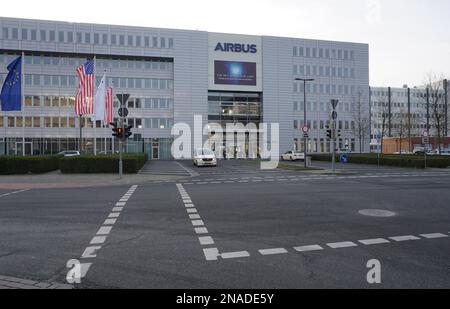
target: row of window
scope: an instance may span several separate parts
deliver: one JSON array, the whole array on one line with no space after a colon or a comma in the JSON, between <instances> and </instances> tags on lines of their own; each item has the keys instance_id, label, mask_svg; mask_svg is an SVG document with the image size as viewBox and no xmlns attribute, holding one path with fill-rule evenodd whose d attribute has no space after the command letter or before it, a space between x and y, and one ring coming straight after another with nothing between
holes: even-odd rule
<instances>
[{"instance_id":1,"label":"row of window","mask_svg":"<svg viewBox=\"0 0 450 309\"><path fill-rule=\"evenodd\" d=\"M308 140L307 147L307 153L331 153L331 142L324 138L313 138ZM349 138L344 139L340 138L342 139L337 139L336 144L336 148L342 149L348 147L353 153L355 150L355 139L347 139ZM304 151L304 145L303 140L299 139L294 139L294 150L302 152Z\"/></svg>"},{"instance_id":2,"label":"row of window","mask_svg":"<svg viewBox=\"0 0 450 309\"><path fill-rule=\"evenodd\" d=\"M56 43L84 44L105 45L117 46L136 47L158 48L165 49L172 49L174 46L174 39L169 37L149 36L145 36L129 34L105 33L74 31L68 31L58 30L60 31L41 29L32 29L12 27L2 27L2 38L12 40L55 42Z\"/></svg>"},{"instance_id":3,"label":"row of window","mask_svg":"<svg viewBox=\"0 0 450 309\"><path fill-rule=\"evenodd\" d=\"M141 70L164 71L173 72L173 62L165 61L150 60L107 58L109 59L97 58L95 61L96 68L107 69L126 69ZM25 65L34 65L55 66L66 66L74 69L87 61L86 57L71 57L43 55L25 55ZM19 55L9 54L0 54L0 64L4 64L5 67L15 58Z\"/></svg>"},{"instance_id":4,"label":"row of window","mask_svg":"<svg viewBox=\"0 0 450 309\"><path fill-rule=\"evenodd\" d=\"M315 94L331 94L348 95L352 95L356 94L356 87L354 86L344 85L328 84L306 83L306 93ZM293 89L294 93L304 93L304 84L299 82L294 82Z\"/></svg>"},{"instance_id":5,"label":"row of window","mask_svg":"<svg viewBox=\"0 0 450 309\"><path fill-rule=\"evenodd\" d=\"M312 120L307 120L306 124L310 129L317 130L319 129L322 130L326 129L326 126L330 127L330 121L328 120L322 120L318 121L316 120L310 121ZM339 120L337 123L338 129L343 129L347 130L351 129L354 130L355 128L355 122L353 121L346 121ZM305 124L304 120L294 120L293 123L293 128L295 129L299 129L303 128Z\"/></svg>"},{"instance_id":6,"label":"row of window","mask_svg":"<svg viewBox=\"0 0 450 309\"><path fill-rule=\"evenodd\" d=\"M422 98L426 99L427 96L426 89L421 89L421 92L411 92L410 95L413 98ZM371 91L371 95L374 96L385 97L389 97L389 91L385 90L387 91ZM406 88L404 92L391 91L391 97L395 97L394 96L407 98L408 97L407 90ZM438 94L432 93L430 90L429 95L429 97L432 98L438 97L441 98L445 97L445 93L446 92L442 91Z\"/></svg>"},{"instance_id":7,"label":"row of window","mask_svg":"<svg viewBox=\"0 0 450 309\"><path fill-rule=\"evenodd\" d=\"M298 46L293 46L293 56L296 57L318 58L327 59L350 60L354 60L354 51L352 50L333 49L325 48L308 47Z\"/></svg>"},{"instance_id":8,"label":"row of window","mask_svg":"<svg viewBox=\"0 0 450 309\"><path fill-rule=\"evenodd\" d=\"M117 88L126 89L148 89L169 90L173 89L173 80L171 79L134 78L114 77L107 77L107 84ZM25 85L28 86L62 87L68 87L73 88L77 87L78 79L75 75L58 75L36 74L25 74ZM101 76L97 76L95 80L96 87L100 84ZM0 74L0 83L2 83L7 74Z\"/></svg>"},{"instance_id":9,"label":"row of window","mask_svg":"<svg viewBox=\"0 0 450 309\"><path fill-rule=\"evenodd\" d=\"M307 101L306 104L306 111L309 112L330 112L331 110L331 104L328 102L317 102ZM337 105L336 111L341 112L351 112L351 106L349 102L342 102ZM303 112L305 107L303 102L294 101L293 106L293 110L295 111L299 111Z\"/></svg>"},{"instance_id":10,"label":"row of window","mask_svg":"<svg viewBox=\"0 0 450 309\"><path fill-rule=\"evenodd\" d=\"M323 66L309 65L301 65L293 64L293 74L295 75L308 76L327 77L350 78L355 78L355 69L346 67Z\"/></svg>"},{"instance_id":11,"label":"row of window","mask_svg":"<svg viewBox=\"0 0 450 309\"><path fill-rule=\"evenodd\" d=\"M426 129L427 125L425 124L411 124L411 129ZM383 125L381 124L374 124L372 127L375 129L382 129L383 127ZM401 124L392 124L391 127L392 128L396 129L401 128L399 129L403 128L399 125ZM388 130L389 126L386 122L385 127L386 130L387 128ZM404 125L403 126L404 128Z\"/></svg>"},{"instance_id":12,"label":"row of window","mask_svg":"<svg viewBox=\"0 0 450 309\"><path fill-rule=\"evenodd\" d=\"M407 108L408 104L407 103L391 102L391 107L398 108ZM372 106L375 107L388 107L390 103L386 102L372 102ZM427 104L423 103L411 103L411 108L425 108Z\"/></svg>"},{"instance_id":13,"label":"row of window","mask_svg":"<svg viewBox=\"0 0 450 309\"><path fill-rule=\"evenodd\" d=\"M79 128L79 117L73 117L55 116L35 117L9 116L7 117L0 117L0 127L19 128ZM127 118L126 123L133 126L133 128L139 129L143 128L154 129L168 129L172 127L174 122L172 118ZM88 117L83 118L83 127L88 128L93 128L95 123ZM97 120L95 127L100 128L102 127L102 122ZM114 121L118 120L116 117Z\"/></svg>"},{"instance_id":14,"label":"row of window","mask_svg":"<svg viewBox=\"0 0 450 309\"><path fill-rule=\"evenodd\" d=\"M408 119L408 113L391 113L391 118L404 119ZM373 118L377 118L382 119L383 117L387 118L389 117L389 113L371 113L371 117ZM414 113L412 113L410 114L412 119L426 119L426 114Z\"/></svg>"},{"instance_id":15,"label":"row of window","mask_svg":"<svg viewBox=\"0 0 450 309\"><path fill-rule=\"evenodd\" d=\"M74 108L75 104L75 97L71 96L33 96L25 95L25 107L39 107L44 106L44 107L67 108ZM127 101L128 108L141 109L143 108L148 109L173 109L173 99L169 98L136 98L132 97ZM117 108L119 107L119 103L116 97L114 97L113 107Z\"/></svg>"}]
</instances>

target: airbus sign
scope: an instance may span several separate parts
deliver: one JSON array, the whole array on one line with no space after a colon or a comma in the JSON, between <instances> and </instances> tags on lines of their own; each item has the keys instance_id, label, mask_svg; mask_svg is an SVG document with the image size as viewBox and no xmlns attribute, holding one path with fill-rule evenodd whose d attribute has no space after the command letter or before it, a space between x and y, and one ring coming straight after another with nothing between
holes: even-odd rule
<instances>
[{"instance_id":1,"label":"airbus sign","mask_svg":"<svg viewBox=\"0 0 450 309\"><path fill-rule=\"evenodd\" d=\"M229 52L242 53L251 53L253 54L257 53L257 48L256 44L250 44L230 43L222 43L218 42L215 48L215 51Z\"/></svg>"}]
</instances>

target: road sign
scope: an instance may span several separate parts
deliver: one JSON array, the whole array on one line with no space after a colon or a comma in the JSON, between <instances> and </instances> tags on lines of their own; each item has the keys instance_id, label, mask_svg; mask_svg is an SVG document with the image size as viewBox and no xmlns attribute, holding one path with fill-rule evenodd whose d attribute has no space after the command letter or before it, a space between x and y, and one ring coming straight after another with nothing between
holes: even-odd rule
<instances>
[{"instance_id":1,"label":"road sign","mask_svg":"<svg viewBox=\"0 0 450 309\"><path fill-rule=\"evenodd\" d=\"M426 137L424 138L429 137L429 133L428 130L424 130L422 133L422 137Z\"/></svg>"},{"instance_id":2,"label":"road sign","mask_svg":"<svg viewBox=\"0 0 450 309\"><path fill-rule=\"evenodd\" d=\"M429 144L429 138L427 137L422 137L422 144L424 145Z\"/></svg>"},{"instance_id":3,"label":"road sign","mask_svg":"<svg viewBox=\"0 0 450 309\"><path fill-rule=\"evenodd\" d=\"M331 104L333 108L333 110L335 110L339 102L339 100L333 99L331 100Z\"/></svg>"},{"instance_id":4,"label":"road sign","mask_svg":"<svg viewBox=\"0 0 450 309\"><path fill-rule=\"evenodd\" d=\"M341 164L342 163L348 163L348 155L346 154L342 154L340 157Z\"/></svg>"},{"instance_id":5,"label":"road sign","mask_svg":"<svg viewBox=\"0 0 450 309\"><path fill-rule=\"evenodd\" d=\"M309 138L309 134L308 133L304 133L303 136L305 138Z\"/></svg>"},{"instance_id":6,"label":"road sign","mask_svg":"<svg viewBox=\"0 0 450 309\"><path fill-rule=\"evenodd\" d=\"M128 109L123 107L122 107L120 108L119 108L118 112L119 116L123 117L127 117L129 113Z\"/></svg>"},{"instance_id":7,"label":"road sign","mask_svg":"<svg viewBox=\"0 0 450 309\"><path fill-rule=\"evenodd\" d=\"M130 96L130 94L116 94L116 96L121 104L121 106L124 106L127 102Z\"/></svg>"},{"instance_id":8,"label":"road sign","mask_svg":"<svg viewBox=\"0 0 450 309\"><path fill-rule=\"evenodd\" d=\"M337 119L338 115L336 111L333 111L332 114L332 119L335 120Z\"/></svg>"},{"instance_id":9,"label":"road sign","mask_svg":"<svg viewBox=\"0 0 450 309\"><path fill-rule=\"evenodd\" d=\"M307 126L303 126L302 128L302 132L306 134L309 132L309 127Z\"/></svg>"}]
</instances>

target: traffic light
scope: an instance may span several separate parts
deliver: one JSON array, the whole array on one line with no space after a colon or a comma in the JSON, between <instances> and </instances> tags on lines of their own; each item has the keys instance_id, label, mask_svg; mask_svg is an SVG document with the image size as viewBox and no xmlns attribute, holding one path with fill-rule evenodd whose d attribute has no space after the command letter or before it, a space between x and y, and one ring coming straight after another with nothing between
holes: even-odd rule
<instances>
[{"instance_id":1,"label":"traffic light","mask_svg":"<svg viewBox=\"0 0 450 309\"><path fill-rule=\"evenodd\" d=\"M326 129L327 135L327 137L330 139L332 139L332 130L328 127L330 126L326 126L327 130Z\"/></svg>"},{"instance_id":2,"label":"traffic light","mask_svg":"<svg viewBox=\"0 0 450 309\"><path fill-rule=\"evenodd\" d=\"M339 130L341 129L337 130L336 135L337 139L339 137L341 137L341 130Z\"/></svg>"},{"instance_id":3,"label":"traffic light","mask_svg":"<svg viewBox=\"0 0 450 309\"><path fill-rule=\"evenodd\" d=\"M129 138L132 134L131 130L133 126L132 125L129 125L125 126L125 132L124 137L125 139Z\"/></svg>"},{"instance_id":4,"label":"traffic light","mask_svg":"<svg viewBox=\"0 0 450 309\"><path fill-rule=\"evenodd\" d=\"M119 127L118 126L117 122L111 122L110 124L113 128L112 127L113 134L111 135L117 138L123 138L123 132L124 132L123 128Z\"/></svg>"}]
</instances>

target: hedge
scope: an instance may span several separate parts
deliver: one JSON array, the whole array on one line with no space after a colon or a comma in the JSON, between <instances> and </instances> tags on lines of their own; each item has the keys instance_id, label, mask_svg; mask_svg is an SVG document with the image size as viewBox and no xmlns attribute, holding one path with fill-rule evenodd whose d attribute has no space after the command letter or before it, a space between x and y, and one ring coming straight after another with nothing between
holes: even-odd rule
<instances>
[{"instance_id":1,"label":"hedge","mask_svg":"<svg viewBox=\"0 0 450 309\"><path fill-rule=\"evenodd\" d=\"M382 154L380 157L380 165L402 167L421 168L425 168L424 156L412 155L401 155ZM378 158L377 154L349 154L349 163L362 164L367 164L378 165ZM438 168L446 168L450 167L450 157L442 156L427 156L427 167ZM331 161L332 155L324 155L311 155L312 160L319 161ZM339 162L339 154L336 157L336 162Z\"/></svg>"},{"instance_id":2,"label":"hedge","mask_svg":"<svg viewBox=\"0 0 450 309\"><path fill-rule=\"evenodd\" d=\"M118 173L119 169L119 155L81 155L83 156L65 157L60 160L60 164L61 172L65 174L86 173ZM135 154L123 154L123 172L129 174L138 173L140 169L144 166L148 159L147 155L143 153L139 153Z\"/></svg>"},{"instance_id":3,"label":"hedge","mask_svg":"<svg viewBox=\"0 0 450 309\"><path fill-rule=\"evenodd\" d=\"M43 155L39 156L0 156L0 175L27 174L40 174L45 173L59 169L59 156Z\"/></svg>"}]
</instances>

